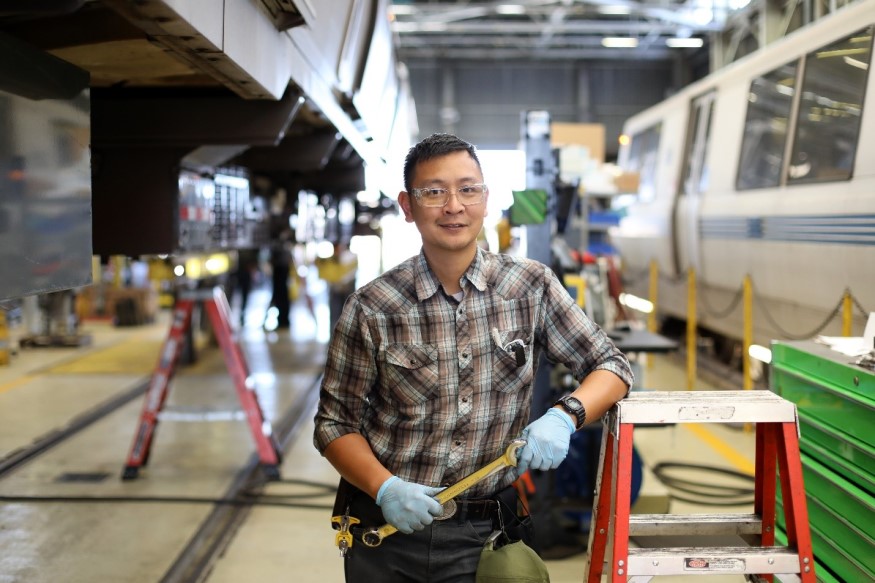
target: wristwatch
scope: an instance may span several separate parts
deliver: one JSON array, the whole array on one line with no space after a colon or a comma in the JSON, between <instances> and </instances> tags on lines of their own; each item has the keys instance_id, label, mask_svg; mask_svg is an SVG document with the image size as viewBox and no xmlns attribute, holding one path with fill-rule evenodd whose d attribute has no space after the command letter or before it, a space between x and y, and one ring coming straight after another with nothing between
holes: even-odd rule
<instances>
[{"instance_id":1,"label":"wristwatch","mask_svg":"<svg viewBox=\"0 0 875 583\"><path fill-rule=\"evenodd\" d=\"M552 406L559 406L573 417L576 419L576 429L581 429L585 423L586 419L586 411L584 405L576 398L570 395L566 395L556 401Z\"/></svg>"}]
</instances>

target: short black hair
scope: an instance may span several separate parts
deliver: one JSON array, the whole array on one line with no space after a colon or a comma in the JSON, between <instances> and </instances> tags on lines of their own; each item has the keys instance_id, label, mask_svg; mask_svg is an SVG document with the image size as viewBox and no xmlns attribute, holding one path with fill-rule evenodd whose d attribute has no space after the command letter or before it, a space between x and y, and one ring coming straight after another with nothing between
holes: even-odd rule
<instances>
[{"instance_id":1,"label":"short black hair","mask_svg":"<svg viewBox=\"0 0 875 583\"><path fill-rule=\"evenodd\" d=\"M445 133L434 133L411 147L406 157L404 167L404 189L409 192L411 188L411 182L416 166L421 162L459 151L466 151L482 171L476 152L476 147L472 144L461 139L454 135Z\"/></svg>"}]
</instances>

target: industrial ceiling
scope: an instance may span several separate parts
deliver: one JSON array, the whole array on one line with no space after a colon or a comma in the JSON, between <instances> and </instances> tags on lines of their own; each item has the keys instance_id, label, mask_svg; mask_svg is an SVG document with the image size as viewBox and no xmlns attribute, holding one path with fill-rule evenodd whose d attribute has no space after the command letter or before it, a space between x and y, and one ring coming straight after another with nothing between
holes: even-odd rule
<instances>
[{"instance_id":1,"label":"industrial ceiling","mask_svg":"<svg viewBox=\"0 0 875 583\"><path fill-rule=\"evenodd\" d=\"M710 52L712 69L726 64L849 2L844 0L411 0L393 0L390 9L400 59L501 60L507 59L548 60L632 59L637 60L662 60L688 56L697 51Z\"/></svg>"}]
</instances>

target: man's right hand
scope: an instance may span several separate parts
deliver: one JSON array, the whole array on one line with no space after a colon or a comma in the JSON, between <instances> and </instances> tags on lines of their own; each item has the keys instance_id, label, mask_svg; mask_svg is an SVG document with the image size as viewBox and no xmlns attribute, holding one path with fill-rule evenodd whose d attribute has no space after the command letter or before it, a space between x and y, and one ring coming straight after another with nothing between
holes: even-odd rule
<instances>
[{"instance_id":1,"label":"man's right hand","mask_svg":"<svg viewBox=\"0 0 875 583\"><path fill-rule=\"evenodd\" d=\"M376 498L377 505L381 507L384 518L402 533L409 534L422 529L433 522L435 516L439 516L442 512L442 505L433 497L442 489L404 481L396 476L392 476L381 485Z\"/></svg>"}]
</instances>

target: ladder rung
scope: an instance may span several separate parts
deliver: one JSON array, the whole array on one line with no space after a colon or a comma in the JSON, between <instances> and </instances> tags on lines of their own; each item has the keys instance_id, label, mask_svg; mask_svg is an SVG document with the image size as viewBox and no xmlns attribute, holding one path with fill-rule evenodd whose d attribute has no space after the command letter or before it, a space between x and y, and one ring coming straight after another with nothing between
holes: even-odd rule
<instances>
[{"instance_id":1,"label":"ladder rung","mask_svg":"<svg viewBox=\"0 0 875 583\"><path fill-rule=\"evenodd\" d=\"M189 408L166 408L158 413L158 419L162 421L193 422L206 422L229 421L246 420L246 415L245 411L239 410L225 410Z\"/></svg>"},{"instance_id":2,"label":"ladder rung","mask_svg":"<svg viewBox=\"0 0 875 583\"><path fill-rule=\"evenodd\" d=\"M635 514L629 516L629 534L635 536L692 535L741 535L762 534L762 521L760 516L755 514L692 514L688 515L668 514Z\"/></svg>"},{"instance_id":3,"label":"ladder rung","mask_svg":"<svg viewBox=\"0 0 875 583\"><path fill-rule=\"evenodd\" d=\"M629 549L627 574L631 576L642 575L685 575L729 573L756 574L791 574L800 572L799 559L798 554L787 547L679 547L675 548L639 548Z\"/></svg>"},{"instance_id":4,"label":"ladder rung","mask_svg":"<svg viewBox=\"0 0 875 583\"><path fill-rule=\"evenodd\" d=\"M626 398L617 403L617 417L620 423L645 424L702 423L709 422L729 423L752 422L796 422L796 409L795 404L767 390L749 390L747 391L649 391L633 392Z\"/></svg>"}]
</instances>

